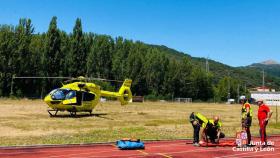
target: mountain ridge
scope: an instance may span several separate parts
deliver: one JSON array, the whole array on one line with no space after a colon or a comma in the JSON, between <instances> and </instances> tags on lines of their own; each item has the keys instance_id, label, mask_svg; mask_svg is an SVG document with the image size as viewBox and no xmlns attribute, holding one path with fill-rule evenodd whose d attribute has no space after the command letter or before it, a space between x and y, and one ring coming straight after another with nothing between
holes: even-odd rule
<instances>
[{"instance_id":1,"label":"mountain ridge","mask_svg":"<svg viewBox=\"0 0 280 158\"><path fill-rule=\"evenodd\" d=\"M274 60L270 59L269 60L265 60L265 61L259 63L259 64L268 65L280 65L280 63Z\"/></svg>"},{"instance_id":2,"label":"mountain ridge","mask_svg":"<svg viewBox=\"0 0 280 158\"><path fill-rule=\"evenodd\" d=\"M165 53L165 55L171 58L178 60L182 59L183 57L187 57L191 59L191 60L194 64L199 66L203 69L206 69L206 60L208 60L209 69L212 74L213 74L215 83L218 83L219 80L226 76L241 80L249 87L253 87L260 86L262 83L262 69L265 69L266 75L267 85L276 89L279 89L280 85L280 65L278 64L271 64L274 63L278 63L275 61L269 60L263 61L265 62L260 63L256 63L246 66L234 67L211 59L207 59L202 57L193 57L190 55L183 52L181 52L163 45L149 45L148 43L149 46L154 47ZM268 63L266 65L261 63L266 63Z\"/></svg>"}]
</instances>

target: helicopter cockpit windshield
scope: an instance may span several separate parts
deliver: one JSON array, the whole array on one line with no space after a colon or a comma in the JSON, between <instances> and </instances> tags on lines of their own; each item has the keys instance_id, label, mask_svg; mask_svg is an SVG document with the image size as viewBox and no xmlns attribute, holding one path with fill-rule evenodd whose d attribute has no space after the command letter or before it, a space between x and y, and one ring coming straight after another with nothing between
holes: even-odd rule
<instances>
[{"instance_id":1,"label":"helicopter cockpit windshield","mask_svg":"<svg viewBox=\"0 0 280 158\"><path fill-rule=\"evenodd\" d=\"M50 93L52 99L55 100L62 100L74 98L76 96L76 92L68 89L56 89Z\"/></svg>"}]
</instances>

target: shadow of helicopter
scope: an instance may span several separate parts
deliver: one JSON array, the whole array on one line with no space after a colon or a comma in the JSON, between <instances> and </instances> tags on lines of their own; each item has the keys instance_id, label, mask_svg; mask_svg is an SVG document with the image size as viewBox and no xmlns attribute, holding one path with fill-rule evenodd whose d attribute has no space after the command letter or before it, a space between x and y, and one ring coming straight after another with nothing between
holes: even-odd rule
<instances>
[{"instance_id":1,"label":"shadow of helicopter","mask_svg":"<svg viewBox=\"0 0 280 158\"><path fill-rule=\"evenodd\" d=\"M78 115L64 115L66 114L62 115L53 115L50 117L59 118L78 118L93 117L97 117L110 120L115 120L113 119L105 116L109 114L105 113L92 113L90 114L82 113Z\"/></svg>"}]
</instances>

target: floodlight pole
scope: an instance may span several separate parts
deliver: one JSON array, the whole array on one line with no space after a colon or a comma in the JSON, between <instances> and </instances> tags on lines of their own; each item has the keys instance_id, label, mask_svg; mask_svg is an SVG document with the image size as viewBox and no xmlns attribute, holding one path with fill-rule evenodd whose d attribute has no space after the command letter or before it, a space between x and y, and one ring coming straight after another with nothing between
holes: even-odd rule
<instances>
[{"instance_id":1,"label":"floodlight pole","mask_svg":"<svg viewBox=\"0 0 280 158\"><path fill-rule=\"evenodd\" d=\"M11 81L11 85L10 96L14 95L13 94L13 90L14 78L14 76L16 75L12 75Z\"/></svg>"},{"instance_id":2,"label":"floodlight pole","mask_svg":"<svg viewBox=\"0 0 280 158\"><path fill-rule=\"evenodd\" d=\"M228 99L230 99L230 72L228 70Z\"/></svg>"},{"instance_id":3,"label":"floodlight pole","mask_svg":"<svg viewBox=\"0 0 280 158\"><path fill-rule=\"evenodd\" d=\"M276 102L276 125L278 122L278 107L277 109L278 105Z\"/></svg>"},{"instance_id":4,"label":"floodlight pole","mask_svg":"<svg viewBox=\"0 0 280 158\"><path fill-rule=\"evenodd\" d=\"M264 85L265 87L264 80L264 70L263 68L262 75L262 87L264 92L265 90Z\"/></svg>"},{"instance_id":5,"label":"floodlight pole","mask_svg":"<svg viewBox=\"0 0 280 158\"><path fill-rule=\"evenodd\" d=\"M42 85L41 92L41 99L43 99L43 87Z\"/></svg>"},{"instance_id":6,"label":"floodlight pole","mask_svg":"<svg viewBox=\"0 0 280 158\"><path fill-rule=\"evenodd\" d=\"M206 73L210 72L209 71L209 68L208 57L206 59L206 64L205 62L206 66Z\"/></svg>"},{"instance_id":7,"label":"floodlight pole","mask_svg":"<svg viewBox=\"0 0 280 158\"><path fill-rule=\"evenodd\" d=\"M240 92L240 86L238 82L237 93L238 93L237 96L238 97L237 100L239 104L240 95L239 90Z\"/></svg>"}]
</instances>

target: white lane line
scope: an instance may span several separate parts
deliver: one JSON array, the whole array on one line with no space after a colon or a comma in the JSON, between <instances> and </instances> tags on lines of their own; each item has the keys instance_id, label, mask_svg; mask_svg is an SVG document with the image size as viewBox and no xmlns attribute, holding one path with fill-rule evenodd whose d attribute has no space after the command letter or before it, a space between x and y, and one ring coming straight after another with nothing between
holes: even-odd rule
<instances>
[{"instance_id":1,"label":"white lane line","mask_svg":"<svg viewBox=\"0 0 280 158\"><path fill-rule=\"evenodd\" d=\"M81 149L83 150L83 148L76 149L71 149L71 147L69 148L59 148L61 149L51 148L56 150L48 150L48 148L45 148L40 150L28 151L29 152L25 151L19 151L13 152L7 153L9 152L1 153L0 151L0 155L10 155L25 154L30 154L28 153L32 154L45 153L55 153L63 151L67 152L70 151L81 151ZM98 150L96 151L101 150L97 148L93 149L89 147L88 149L88 147L84 149L85 150L92 150L90 151ZM21 148L20 150L22 150Z\"/></svg>"},{"instance_id":2,"label":"white lane line","mask_svg":"<svg viewBox=\"0 0 280 158\"><path fill-rule=\"evenodd\" d=\"M196 152L194 153L198 152L202 152L217 151L226 151L231 149L212 149L206 150L208 149L204 150L202 149L200 150L193 150L187 151L173 152L168 152L165 154L176 154L185 153Z\"/></svg>"},{"instance_id":3,"label":"white lane line","mask_svg":"<svg viewBox=\"0 0 280 158\"><path fill-rule=\"evenodd\" d=\"M73 156L78 155L93 154L97 154L111 152L120 151L118 150L113 150L99 151L98 152L94 151L87 152L83 152L80 150L79 152L74 154L75 153L71 154L66 154L54 155L50 155L43 158L57 158L63 156Z\"/></svg>"},{"instance_id":4,"label":"white lane line","mask_svg":"<svg viewBox=\"0 0 280 158\"><path fill-rule=\"evenodd\" d=\"M107 156L93 156L95 155L91 156L79 157L80 156L70 157L68 158L104 158L119 157L136 157L140 155L140 154L143 155L140 153L136 153L138 154L130 154L120 155L122 154L116 155L118 154Z\"/></svg>"},{"instance_id":5,"label":"white lane line","mask_svg":"<svg viewBox=\"0 0 280 158\"><path fill-rule=\"evenodd\" d=\"M127 154L123 153L107 156L93 156L95 155L89 156L91 154L90 152L86 153L81 153L84 154L89 154L89 155L81 156L81 154L62 155L59 156L64 156L68 157L70 156L72 158L85 158L85 157L89 158L93 158L97 157L104 158L114 157L115 155L115 157L119 156L124 157L145 157L145 156L139 153L140 154ZM176 154L192 152L202 152L215 151L218 149L197 149L195 150L186 151L174 152L164 152L164 154L168 154L168 155L172 154ZM149 156L155 156L161 154L159 153L149 153ZM221 149L224 150L229 150L227 149ZM54 158L54 157L47 157L50 158ZM55 158L58 158L56 156Z\"/></svg>"}]
</instances>

